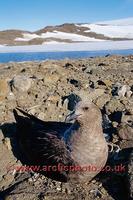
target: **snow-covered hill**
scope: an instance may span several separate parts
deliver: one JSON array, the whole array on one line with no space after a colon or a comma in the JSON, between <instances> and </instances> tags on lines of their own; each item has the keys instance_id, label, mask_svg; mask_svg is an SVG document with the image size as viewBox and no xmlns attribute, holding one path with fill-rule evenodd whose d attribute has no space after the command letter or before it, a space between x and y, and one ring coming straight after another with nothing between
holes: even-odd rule
<instances>
[{"instance_id":1,"label":"snow-covered hill","mask_svg":"<svg viewBox=\"0 0 133 200\"><path fill-rule=\"evenodd\" d=\"M49 43L50 42L53 41L55 39L66 40L70 40L70 42L80 42L78 41L82 42L95 41L100 41L102 40L91 37L84 36L79 34L69 33L58 31L54 30L56 31L51 32L41 33L40 35L36 34L31 34L27 33L23 34L23 38L16 38L15 41L29 41L36 38L46 39L50 39Z\"/></svg>"},{"instance_id":2,"label":"snow-covered hill","mask_svg":"<svg viewBox=\"0 0 133 200\"><path fill-rule=\"evenodd\" d=\"M133 39L133 18L129 18L125 19L111 21L108 21L100 22L93 24L84 24L80 25L81 27L85 27L89 29L85 31L86 33L93 32L99 34L101 34L105 36L111 38L109 39L119 38L124 39L122 38L129 39ZM79 25L77 26L79 27Z\"/></svg>"},{"instance_id":3,"label":"snow-covered hill","mask_svg":"<svg viewBox=\"0 0 133 200\"><path fill-rule=\"evenodd\" d=\"M11 46L16 45L37 45L41 44L45 45L46 44L61 43L65 43L86 42L97 42L115 40L115 41L126 40L133 40L133 16L132 18L122 19L118 20L108 21L86 24L65 24L57 26L49 26L35 32L34 32L15 30L0 31L0 45L2 45L6 44Z\"/></svg>"}]
</instances>

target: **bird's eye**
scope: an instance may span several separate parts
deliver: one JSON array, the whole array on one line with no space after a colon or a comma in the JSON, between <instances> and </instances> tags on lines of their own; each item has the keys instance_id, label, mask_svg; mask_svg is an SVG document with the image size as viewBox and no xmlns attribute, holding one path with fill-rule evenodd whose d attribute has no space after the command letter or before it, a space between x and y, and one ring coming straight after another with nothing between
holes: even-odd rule
<instances>
[{"instance_id":1,"label":"bird's eye","mask_svg":"<svg viewBox=\"0 0 133 200\"><path fill-rule=\"evenodd\" d=\"M83 107L83 110L86 111L90 108L87 107Z\"/></svg>"}]
</instances>

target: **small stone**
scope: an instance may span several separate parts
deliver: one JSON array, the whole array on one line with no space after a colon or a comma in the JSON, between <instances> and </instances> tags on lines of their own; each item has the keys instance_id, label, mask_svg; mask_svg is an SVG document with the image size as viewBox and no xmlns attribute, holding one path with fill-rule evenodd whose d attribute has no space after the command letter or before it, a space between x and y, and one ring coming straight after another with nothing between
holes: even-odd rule
<instances>
[{"instance_id":1,"label":"small stone","mask_svg":"<svg viewBox=\"0 0 133 200\"><path fill-rule=\"evenodd\" d=\"M30 88L32 83L32 79L28 77L24 76L16 75L18 76L15 76L11 82L11 86L13 90L14 89L20 92L27 92Z\"/></svg>"},{"instance_id":2,"label":"small stone","mask_svg":"<svg viewBox=\"0 0 133 200\"><path fill-rule=\"evenodd\" d=\"M120 97L124 97L125 96L127 91L130 90L129 86L125 85L123 85L118 91L118 96Z\"/></svg>"},{"instance_id":3,"label":"small stone","mask_svg":"<svg viewBox=\"0 0 133 200\"><path fill-rule=\"evenodd\" d=\"M10 92L7 97L8 100L15 100L15 95L11 92Z\"/></svg>"},{"instance_id":4,"label":"small stone","mask_svg":"<svg viewBox=\"0 0 133 200\"><path fill-rule=\"evenodd\" d=\"M117 128L119 124L118 122L114 121L113 120L112 124L114 128Z\"/></svg>"},{"instance_id":5,"label":"small stone","mask_svg":"<svg viewBox=\"0 0 133 200\"><path fill-rule=\"evenodd\" d=\"M105 82L101 80L98 80L97 83L99 86L106 86Z\"/></svg>"},{"instance_id":6,"label":"small stone","mask_svg":"<svg viewBox=\"0 0 133 200\"><path fill-rule=\"evenodd\" d=\"M6 137L6 138L3 139L3 143L7 146L8 150L12 150L12 147L10 139Z\"/></svg>"},{"instance_id":7,"label":"small stone","mask_svg":"<svg viewBox=\"0 0 133 200\"><path fill-rule=\"evenodd\" d=\"M122 124L118 131L118 134L121 139L126 140L133 140L133 128L126 124L124 124L126 125Z\"/></svg>"},{"instance_id":8,"label":"small stone","mask_svg":"<svg viewBox=\"0 0 133 200\"><path fill-rule=\"evenodd\" d=\"M33 182L33 179L31 178L28 179L29 182Z\"/></svg>"},{"instance_id":9,"label":"small stone","mask_svg":"<svg viewBox=\"0 0 133 200\"><path fill-rule=\"evenodd\" d=\"M96 180L95 179L90 182L95 183L96 183Z\"/></svg>"},{"instance_id":10,"label":"small stone","mask_svg":"<svg viewBox=\"0 0 133 200\"><path fill-rule=\"evenodd\" d=\"M126 93L126 97L129 98L132 96L133 92L131 91L127 91Z\"/></svg>"},{"instance_id":11,"label":"small stone","mask_svg":"<svg viewBox=\"0 0 133 200\"><path fill-rule=\"evenodd\" d=\"M70 68L74 66L70 63L65 63L64 67L66 68Z\"/></svg>"},{"instance_id":12,"label":"small stone","mask_svg":"<svg viewBox=\"0 0 133 200\"><path fill-rule=\"evenodd\" d=\"M35 178L39 177L39 173L34 173L34 178Z\"/></svg>"},{"instance_id":13,"label":"small stone","mask_svg":"<svg viewBox=\"0 0 133 200\"><path fill-rule=\"evenodd\" d=\"M101 187L102 187L102 183L98 186Z\"/></svg>"},{"instance_id":14,"label":"small stone","mask_svg":"<svg viewBox=\"0 0 133 200\"><path fill-rule=\"evenodd\" d=\"M63 116L61 115L57 116L61 119Z\"/></svg>"},{"instance_id":15,"label":"small stone","mask_svg":"<svg viewBox=\"0 0 133 200\"><path fill-rule=\"evenodd\" d=\"M57 191L61 191L61 187L57 187L56 189Z\"/></svg>"}]
</instances>

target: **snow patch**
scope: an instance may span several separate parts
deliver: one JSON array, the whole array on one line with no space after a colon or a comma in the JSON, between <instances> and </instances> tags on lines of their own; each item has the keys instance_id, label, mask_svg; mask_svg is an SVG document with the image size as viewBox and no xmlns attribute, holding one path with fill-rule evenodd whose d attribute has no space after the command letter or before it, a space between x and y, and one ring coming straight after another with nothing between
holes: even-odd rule
<instances>
[{"instance_id":1,"label":"snow patch","mask_svg":"<svg viewBox=\"0 0 133 200\"><path fill-rule=\"evenodd\" d=\"M91 38L93 37L88 37L76 34L71 33L67 33L58 31L54 31L52 32L48 32L40 34L42 35L33 34L25 33L23 34L23 38L16 38L15 41L29 41L36 38L40 38L44 39L51 38L63 39L67 39L75 42L86 42L93 41L91 42L96 41L104 41L100 39Z\"/></svg>"},{"instance_id":2,"label":"snow patch","mask_svg":"<svg viewBox=\"0 0 133 200\"><path fill-rule=\"evenodd\" d=\"M29 41L36 38L39 38L39 35L35 34L25 33L23 33L23 38L16 38L15 41Z\"/></svg>"},{"instance_id":3,"label":"snow patch","mask_svg":"<svg viewBox=\"0 0 133 200\"><path fill-rule=\"evenodd\" d=\"M61 42L55 41L45 41L47 42L43 42L42 45L49 44L61 44L59 43L63 44L67 44L67 43L60 41Z\"/></svg>"},{"instance_id":4,"label":"snow patch","mask_svg":"<svg viewBox=\"0 0 133 200\"><path fill-rule=\"evenodd\" d=\"M119 20L106 21L100 22L89 24L80 24L82 25L76 24L77 27L84 27L89 29L83 32L89 33L90 32L94 32L98 34L103 34L105 36L112 38L118 38L133 39L133 16L132 18L128 18Z\"/></svg>"},{"instance_id":5,"label":"snow patch","mask_svg":"<svg viewBox=\"0 0 133 200\"><path fill-rule=\"evenodd\" d=\"M7 46L5 45L0 45L0 48L3 47Z\"/></svg>"},{"instance_id":6,"label":"snow patch","mask_svg":"<svg viewBox=\"0 0 133 200\"><path fill-rule=\"evenodd\" d=\"M85 25L83 26L91 29L89 30L84 31L87 32L94 32L98 34L103 34L105 36L112 38L124 38L133 39L133 26L129 25L131 26L125 26L127 27L123 26L109 25L104 26L96 24L91 24L89 25Z\"/></svg>"},{"instance_id":7,"label":"snow patch","mask_svg":"<svg viewBox=\"0 0 133 200\"><path fill-rule=\"evenodd\" d=\"M58 31L52 31L54 32L49 32L43 33L41 34L41 38L51 38L64 39L68 39L76 42L77 41L81 42L90 41L101 41L103 40L93 38L80 35L71 33L67 33Z\"/></svg>"}]
</instances>

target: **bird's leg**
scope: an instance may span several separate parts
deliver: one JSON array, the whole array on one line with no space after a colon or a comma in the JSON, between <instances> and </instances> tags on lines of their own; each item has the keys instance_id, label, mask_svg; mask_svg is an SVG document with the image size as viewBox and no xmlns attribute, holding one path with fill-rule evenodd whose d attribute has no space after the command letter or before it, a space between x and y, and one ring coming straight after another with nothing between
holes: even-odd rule
<instances>
[{"instance_id":1,"label":"bird's leg","mask_svg":"<svg viewBox=\"0 0 133 200\"><path fill-rule=\"evenodd\" d=\"M107 143L107 145L111 147L111 150L108 152L112 153L114 151L117 153L121 150L119 146L115 144L111 143ZM116 149L117 150L114 150L114 146Z\"/></svg>"},{"instance_id":2,"label":"bird's leg","mask_svg":"<svg viewBox=\"0 0 133 200\"><path fill-rule=\"evenodd\" d=\"M109 150L109 153L113 154L110 156L113 157L114 160L119 160L118 154L120 151L121 150L119 146L115 144L111 143L108 143L106 144L112 148Z\"/></svg>"}]
</instances>

